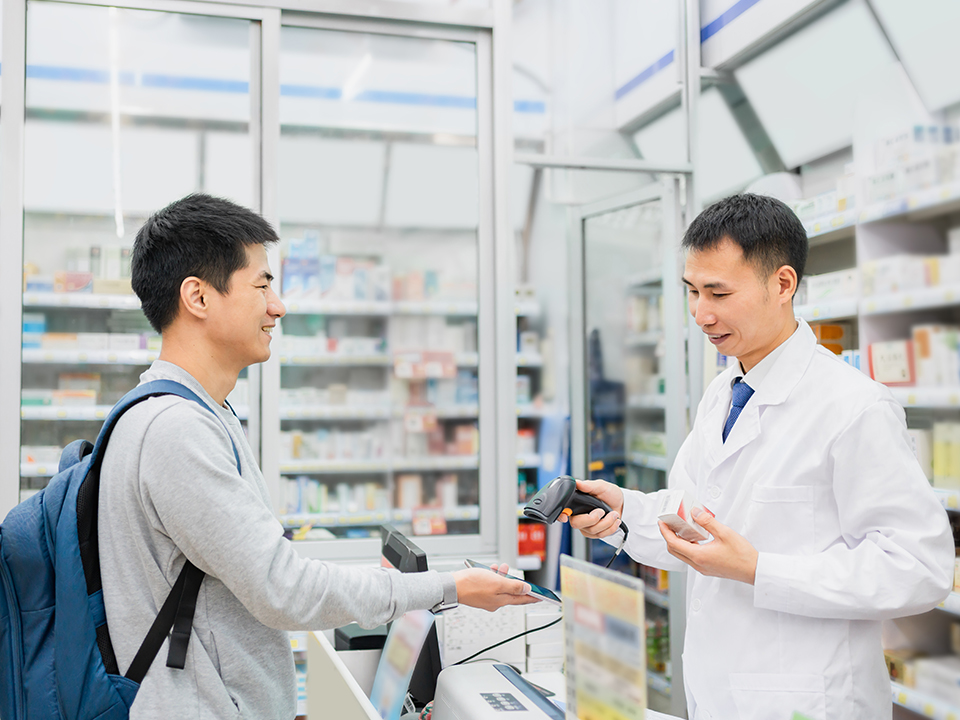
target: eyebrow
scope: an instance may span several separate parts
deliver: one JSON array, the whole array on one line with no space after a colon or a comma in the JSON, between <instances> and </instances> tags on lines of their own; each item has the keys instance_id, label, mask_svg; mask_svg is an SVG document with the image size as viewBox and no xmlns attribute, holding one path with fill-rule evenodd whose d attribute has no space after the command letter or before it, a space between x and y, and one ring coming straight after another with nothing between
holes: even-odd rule
<instances>
[{"instance_id":1,"label":"eyebrow","mask_svg":"<svg viewBox=\"0 0 960 720\"><path fill-rule=\"evenodd\" d=\"M716 282L707 283L703 285L704 288L711 289L729 289L729 286L721 281L714 281ZM683 277L681 281L688 286L695 289L695 286L690 281Z\"/></svg>"},{"instance_id":2,"label":"eyebrow","mask_svg":"<svg viewBox=\"0 0 960 720\"><path fill-rule=\"evenodd\" d=\"M260 274L258 277L258 280L263 279L268 280L266 281L271 282L274 280L274 276L270 273L264 270Z\"/></svg>"}]
</instances>

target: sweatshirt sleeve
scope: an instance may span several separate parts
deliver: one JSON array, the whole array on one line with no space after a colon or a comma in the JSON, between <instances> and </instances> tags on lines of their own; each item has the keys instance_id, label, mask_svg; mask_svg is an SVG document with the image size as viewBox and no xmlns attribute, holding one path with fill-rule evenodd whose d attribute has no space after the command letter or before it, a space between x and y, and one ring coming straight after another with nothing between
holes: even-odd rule
<instances>
[{"instance_id":1,"label":"sweatshirt sleeve","mask_svg":"<svg viewBox=\"0 0 960 720\"><path fill-rule=\"evenodd\" d=\"M832 484L842 536L822 552L810 555L759 554L754 592L755 607L813 617L843 619L879 620L929 611L947 596L953 585L954 544L946 513L937 500L912 453L903 420L903 410L892 401L884 400L870 404L838 437L828 452L833 474Z\"/></svg>"},{"instance_id":2,"label":"sweatshirt sleeve","mask_svg":"<svg viewBox=\"0 0 960 720\"><path fill-rule=\"evenodd\" d=\"M156 531L166 534L182 553L204 572L220 580L263 625L284 630L335 628L354 621L365 627L375 627L413 609L427 609L442 601L444 577L435 572L403 574L391 569L350 567L301 557L291 542L284 538L282 527L252 484L238 474L229 436L217 419L192 403L177 402L159 413L146 429L141 451L139 473L141 503Z\"/></svg>"}]
</instances>

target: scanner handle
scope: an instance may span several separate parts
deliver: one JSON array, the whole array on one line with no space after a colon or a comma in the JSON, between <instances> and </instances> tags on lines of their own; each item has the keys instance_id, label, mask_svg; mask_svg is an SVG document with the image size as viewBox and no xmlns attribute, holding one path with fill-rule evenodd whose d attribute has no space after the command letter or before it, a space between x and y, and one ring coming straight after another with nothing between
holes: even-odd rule
<instances>
[{"instance_id":1,"label":"scanner handle","mask_svg":"<svg viewBox=\"0 0 960 720\"><path fill-rule=\"evenodd\" d=\"M598 508L604 510L604 514L612 512L612 508L604 502L593 496L575 489L567 505L561 512L569 517L573 515L585 514L589 513ZM628 530L625 524L621 522L620 528L623 530L624 538L628 534Z\"/></svg>"}]
</instances>

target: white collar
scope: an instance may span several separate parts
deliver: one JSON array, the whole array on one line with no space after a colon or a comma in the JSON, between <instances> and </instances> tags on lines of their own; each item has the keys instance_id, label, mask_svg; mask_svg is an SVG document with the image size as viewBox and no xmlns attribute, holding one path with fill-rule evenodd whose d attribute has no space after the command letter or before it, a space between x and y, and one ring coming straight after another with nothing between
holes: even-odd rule
<instances>
[{"instance_id":1,"label":"white collar","mask_svg":"<svg viewBox=\"0 0 960 720\"><path fill-rule=\"evenodd\" d=\"M731 387L739 379L746 383L754 392L758 391L776 363L778 359L794 341L803 324L802 320L797 322L797 326L794 332L789 337L766 356L748 372L744 375L742 365L737 361L737 371L731 381Z\"/></svg>"}]
</instances>

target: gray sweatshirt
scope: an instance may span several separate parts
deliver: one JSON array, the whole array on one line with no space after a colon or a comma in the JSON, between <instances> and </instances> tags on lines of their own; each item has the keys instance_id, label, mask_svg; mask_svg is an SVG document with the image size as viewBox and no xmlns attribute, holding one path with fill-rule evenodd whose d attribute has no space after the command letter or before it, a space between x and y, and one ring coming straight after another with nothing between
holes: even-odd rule
<instances>
[{"instance_id":1,"label":"gray sweatshirt","mask_svg":"<svg viewBox=\"0 0 960 720\"><path fill-rule=\"evenodd\" d=\"M206 573L200 592L184 670L166 668L166 642L147 674L130 714L134 720L185 718L292 719L296 713L295 668L287 630L317 630L341 626L355 620L368 628L389 621L412 609L429 608L440 602L453 577L432 572L408 575L376 568L353 568L300 557L273 514L265 484L237 417L214 401L191 375L176 365L157 360L140 380L173 379L192 389L216 411L224 423L193 402L170 396L151 398L128 411L118 423L104 456L99 501L99 541L106 615L121 674L126 671L187 558ZM240 456L242 473L239 477L225 424Z\"/></svg>"}]
</instances>

